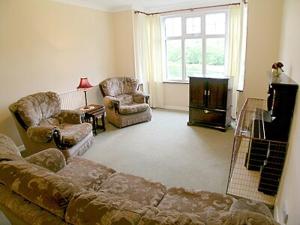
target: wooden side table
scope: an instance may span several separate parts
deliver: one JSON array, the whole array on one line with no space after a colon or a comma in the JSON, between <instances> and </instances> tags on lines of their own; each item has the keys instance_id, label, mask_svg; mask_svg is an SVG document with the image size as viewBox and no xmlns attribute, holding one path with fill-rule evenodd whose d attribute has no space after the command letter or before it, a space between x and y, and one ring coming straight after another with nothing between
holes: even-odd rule
<instances>
[{"instance_id":1,"label":"wooden side table","mask_svg":"<svg viewBox=\"0 0 300 225\"><path fill-rule=\"evenodd\" d=\"M88 104L88 109L82 108L79 109L84 112L84 120L87 122L91 123L93 127L93 131L94 135L97 135L97 129L100 129L104 131L106 130L105 123L105 109L104 105L100 105L93 104L89 105ZM100 126L99 121L101 118L101 124Z\"/></svg>"}]
</instances>

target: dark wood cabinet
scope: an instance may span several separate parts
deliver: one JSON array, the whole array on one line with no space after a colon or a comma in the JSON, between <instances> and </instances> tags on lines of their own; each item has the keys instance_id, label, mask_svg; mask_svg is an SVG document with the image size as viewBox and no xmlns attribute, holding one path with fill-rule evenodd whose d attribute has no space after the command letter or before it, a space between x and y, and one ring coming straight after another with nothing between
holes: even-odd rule
<instances>
[{"instance_id":1,"label":"dark wood cabinet","mask_svg":"<svg viewBox=\"0 0 300 225\"><path fill-rule=\"evenodd\" d=\"M190 77L189 95L190 100L189 105L189 118L188 125L194 125L210 127L218 129L225 131L230 122L231 114L230 116L231 106L231 95L230 78L219 78L197 77Z\"/></svg>"}]
</instances>

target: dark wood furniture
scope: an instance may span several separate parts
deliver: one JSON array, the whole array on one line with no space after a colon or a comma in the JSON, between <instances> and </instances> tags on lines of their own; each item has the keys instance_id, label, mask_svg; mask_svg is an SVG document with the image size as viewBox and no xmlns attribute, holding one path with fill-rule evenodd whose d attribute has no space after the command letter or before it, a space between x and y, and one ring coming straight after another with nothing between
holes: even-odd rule
<instances>
[{"instance_id":1,"label":"dark wood furniture","mask_svg":"<svg viewBox=\"0 0 300 225\"><path fill-rule=\"evenodd\" d=\"M257 110L258 115L253 122L252 127L252 141L250 142L249 149L246 159L246 167L250 170L260 171L260 178L258 190L266 194L275 195L277 192L283 168L288 144L289 133L291 125L294 109L298 87L298 85L291 79L285 75L282 74L279 78L272 77L270 80L268 93L267 106L267 111Z\"/></svg>"},{"instance_id":2,"label":"dark wood furniture","mask_svg":"<svg viewBox=\"0 0 300 225\"><path fill-rule=\"evenodd\" d=\"M188 125L195 125L208 127L215 128L220 130L225 131L230 123L231 117L230 113L231 111L231 94L230 79L226 77L222 78L198 77L190 77L189 88L189 118Z\"/></svg>"},{"instance_id":3,"label":"dark wood furniture","mask_svg":"<svg viewBox=\"0 0 300 225\"><path fill-rule=\"evenodd\" d=\"M82 110L84 113L84 119L86 122L90 122L93 126L93 131L94 135L97 135L97 130L100 129L104 131L106 130L105 121L105 109L104 105L91 104L90 106L89 104L87 109L83 108L79 109ZM101 124L100 126L99 121L101 118Z\"/></svg>"}]
</instances>

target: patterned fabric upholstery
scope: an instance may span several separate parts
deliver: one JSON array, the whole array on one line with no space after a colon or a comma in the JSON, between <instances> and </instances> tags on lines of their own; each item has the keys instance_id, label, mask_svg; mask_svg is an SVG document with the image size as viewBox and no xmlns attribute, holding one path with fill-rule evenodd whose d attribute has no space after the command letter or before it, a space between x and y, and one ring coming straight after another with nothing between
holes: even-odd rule
<instances>
[{"instance_id":1,"label":"patterned fabric upholstery","mask_svg":"<svg viewBox=\"0 0 300 225\"><path fill-rule=\"evenodd\" d=\"M78 154L79 150L84 153L93 141L89 141L94 137L87 138L92 132L92 124L82 122L82 112L74 110L61 110L61 104L59 95L53 92L41 92L24 97L9 107L15 119L21 137L26 148L26 153L28 150L28 155L41 150L53 147L56 147L64 150L74 148L68 153L72 152ZM80 141L86 139L86 143ZM90 143L89 145L85 144Z\"/></svg>"},{"instance_id":2,"label":"patterned fabric upholstery","mask_svg":"<svg viewBox=\"0 0 300 225\"><path fill-rule=\"evenodd\" d=\"M41 207L62 218L64 217L65 211L67 207L69 202L75 193L79 192L81 190L79 188L74 186L68 179L47 171L47 170L24 161L11 161L9 162L4 162L0 163L0 182L29 201L34 203Z\"/></svg>"},{"instance_id":3,"label":"patterned fabric upholstery","mask_svg":"<svg viewBox=\"0 0 300 225\"><path fill-rule=\"evenodd\" d=\"M12 140L8 137L2 134L0 134L0 162L3 161L19 160L22 159L21 155L18 148Z\"/></svg>"},{"instance_id":4,"label":"patterned fabric upholstery","mask_svg":"<svg viewBox=\"0 0 300 225\"><path fill-rule=\"evenodd\" d=\"M23 159L19 154L16 147L8 137L0 134L0 158L3 149L16 157L16 159L0 160L0 208L7 215L17 215L12 217L13 224L20 224L18 220L25 224L42 225L50 224L57 225L63 225L67 224L80 225L194 225L279 225L272 218L270 210L264 204L242 199L238 200L230 196L221 194L202 191L189 191L182 188L171 188L167 190L165 186L159 183L152 182L140 177L116 172L112 169L91 161L77 157L69 159L67 165L61 151L54 149L49 149Z\"/></svg>"},{"instance_id":5,"label":"patterned fabric upholstery","mask_svg":"<svg viewBox=\"0 0 300 225\"><path fill-rule=\"evenodd\" d=\"M56 216L48 211L43 209L35 204L28 201L19 195L11 191L4 186L0 184L0 209L5 213L13 214L17 212L17 218L10 218L12 224L17 224L40 225L67 225L62 218Z\"/></svg>"},{"instance_id":6,"label":"patterned fabric upholstery","mask_svg":"<svg viewBox=\"0 0 300 225\"><path fill-rule=\"evenodd\" d=\"M100 84L105 96L112 96L114 97L119 95L135 93L133 92L137 91L138 84L138 82L136 79L128 77L120 77L116 78L110 78L105 80Z\"/></svg>"},{"instance_id":7,"label":"patterned fabric upholstery","mask_svg":"<svg viewBox=\"0 0 300 225\"><path fill-rule=\"evenodd\" d=\"M59 113L60 113L60 108L61 103L58 94L57 94L53 92L46 92L44 93L38 93L31 95L25 97L17 101L17 107L18 113L27 127L34 126L38 125L41 121L42 119L46 119L55 115Z\"/></svg>"},{"instance_id":8,"label":"patterned fabric upholstery","mask_svg":"<svg viewBox=\"0 0 300 225\"><path fill-rule=\"evenodd\" d=\"M172 188L167 191L167 193L156 209L153 209L147 212L147 214L142 218L141 225L160 224L168 225L175 224L207 224L208 221L212 224L217 224L220 220L219 218L225 213L229 211L230 207L234 201L234 198L220 194L208 192L200 191L199 192L193 191L188 191L182 188Z\"/></svg>"},{"instance_id":9,"label":"patterned fabric upholstery","mask_svg":"<svg viewBox=\"0 0 300 225\"><path fill-rule=\"evenodd\" d=\"M166 192L166 187L160 183L156 183L148 181L143 178L131 175L120 173L116 173L106 180L101 187L100 191L109 194L112 198L115 197L125 199L127 200L124 203L123 207L128 204L127 209L134 210L138 210L144 207L149 206L157 206L162 199Z\"/></svg>"},{"instance_id":10,"label":"patterned fabric upholstery","mask_svg":"<svg viewBox=\"0 0 300 225\"><path fill-rule=\"evenodd\" d=\"M101 165L92 161L77 157L74 157L68 161L68 166L65 167L57 173L58 175L69 178L76 186L80 186L86 190L95 191L99 191L100 187L104 180L105 180L115 172L114 170Z\"/></svg>"},{"instance_id":11,"label":"patterned fabric upholstery","mask_svg":"<svg viewBox=\"0 0 300 225\"><path fill-rule=\"evenodd\" d=\"M146 111L149 107L149 105L145 103L141 103L141 104L122 105L121 105L119 109L119 113L125 115L137 113Z\"/></svg>"},{"instance_id":12,"label":"patterned fabric upholstery","mask_svg":"<svg viewBox=\"0 0 300 225\"><path fill-rule=\"evenodd\" d=\"M53 172L56 172L60 170L66 166L66 163L65 158L62 152L56 149L52 148L51 149L47 149L30 156L25 158L26 161L45 168Z\"/></svg>"},{"instance_id":13,"label":"patterned fabric upholstery","mask_svg":"<svg viewBox=\"0 0 300 225\"><path fill-rule=\"evenodd\" d=\"M110 78L103 81L99 85L102 93L104 97L104 104L106 108L106 113L108 121L114 125L120 128L138 123L149 121L151 120L151 110L146 99L149 99L142 92L138 91L137 92L138 82L136 79L128 77L121 77L117 78Z\"/></svg>"},{"instance_id":14,"label":"patterned fabric upholstery","mask_svg":"<svg viewBox=\"0 0 300 225\"><path fill-rule=\"evenodd\" d=\"M272 218L272 214L267 206L259 202L254 201L247 199L239 199L239 200L234 202L231 206L230 210L233 212L233 211L246 210L262 214L270 218Z\"/></svg>"},{"instance_id":15,"label":"patterned fabric upholstery","mask_svg":"<svg viewBox=\"0 0 300 225\"><path fill-rule=\"evenodd\" d=\"M137 225L142 215L134 210L129 210L121 206L126 203L126 199L120 198L115 197L113 198L109 195L103 193L88 192L84 193L81 193L74 197L69 204L66 214L65 219L68 223L76 225Z\"/></svg>"}]
</instances>

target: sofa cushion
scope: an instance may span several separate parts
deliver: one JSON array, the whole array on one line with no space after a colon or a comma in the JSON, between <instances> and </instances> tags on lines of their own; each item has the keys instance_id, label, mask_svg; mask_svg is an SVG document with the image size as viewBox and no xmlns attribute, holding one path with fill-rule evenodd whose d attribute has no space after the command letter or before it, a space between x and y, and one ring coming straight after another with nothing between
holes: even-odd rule
<instances>
[{"instance_id":1,"label":"sofa cushion","mask_svg":"<svg viewBox=\"0 0 300 225\"><path fill-rule=\"evenodd\" d=\"M59 95L53 92L42 92L38 93L21 98L16 104L17 106L17 112L27 127L38 125L42 119L46 119L59 113L60 111L60 104L61 106Z\"/></svg>"},{"instance_id":2,"label":"sofa cushion","mask_svg":"<svg viewBox=\"0 0 300 225\"><path fill-rule=\"evenodd\" d=\"M81 191L80 187L76 187L69 179L55 174L43 168L29 163L25 161L10 161L0 163L0 182L29 201L30 201L45 209L62 218L64 218L64 214L67 206L70 200L74 194Z\"/></svg>"},{"instance_id":3,"label":"sofa cushion","mask_svg":"<svg viewBox=\"0 0 300 225\"><path fill-rule=\"evenodd\" d=\"M119 108L119 113L124 115L128 114L132 114L146 111L149 107L149 105L145 103L138 104L132 103L134 104L126 105L121 105Z\"/></svg>"},{"instance_id":4,"label":"sofa cushion","mask_svg":"<svg viewBox=\"0 0 300 225\"><path fill-rule=\"evenodd\" d=\"M122 198L128 201L123 204L130 204L127 208L136 210L144 207L151 206L157 206L165 194L166 192L166 188L163 184L148 181L144 178L126 174L120 173L116 173L108 178L103 184L100 189L101 192L108 194L112 196L117 196L118 198Z\"/></svg>"},{"instance_id":5,"label":"sofa cushion","mask_svg":"<svg viewBox=\"0 0 300 225\"><path fill-rule=\"evenodd\" d=\"M270 210L265 204L255 201L247 199L239 199L233 203L230 209L230 211L236 211L245 210L253 212L262 214L268 217L272 218L272 214Z\"/></svg>"},{"instance_id":6,"label":"sofa cushion","mask_svg":"<svg viewBox=\"0 0 300 225\"><path fill-rule=\"evenodd\" d=\"M50 149L43 150L30 156L25 158L26 161L42 167L47 169L55 173L60 170L66 166L66 163L65 158L63 154L60 150L53 148L48 148Z\"/></svg>"},{"instance_id":7,"label":"sofa cushion","mask_svg":"<svg viewBox=\"0 0 300 225\"><path fill-rule=\"evenodd\" d=\"M188 191L182 188L170 188L156 209L149 210L143 217L141 221L140 225L161 224L165 225L178 224L186 225L191 224L221 224L221 220L222 216L228 212L234 200L232 197L220 194L208 192L200 191Z\"/></svg>"},{"instance_id":8,"label":"sofa cushion","mask_svg":"<svg viewBox=\"0 0 300 225\"><path fill-rule=\"evenodd\" d=\"M126 201L130 201L123 198L119 198L116 196L113 197L105 193L87 192L83 193L80 193L74 196L70 202L67 209L65 219L67 223L79 225L137 225L141 217L141 213L133 209L126 209L126 207L122 207Z\"/></svg>"},{"instance_id":9,"label":"sofa cushion","mask_svg":"<svg viewBox=\"0 0 300 225\"><path fill-rule=\"evenodd\" d=\"M260 213L255 212L246 210L237 210L235 211L226 213L220 220L222 225L270 225L281 225L274 220L274 219L264 215Z\"/></svg>"},{"instance_id":10,"label":"sofa cushion","mask_svg":"<svg viewBox=\"0 0 300 225\"><path fill-rule=\"evenodd\" d=\"M229 211L230 208L235 199L229 196L217 193L201 191L189 191L182 188L169 188L167 193L163 200L159 203L158 209L163 210L168 210L180 212L191 212L201 214L204 212L215 210L213 211Z\"/></svg>"},{"instance_id":11,"label":"sofa cushion","mask_svg":"<svg viewBox=\"0 0 300 225\"><path fill-rule=\"evenodd\" d=\"M95 162L81 158L77 157L75 157L68 161L68 165L58 172L57 174L61 176L66 177L72 180L72 181L75 185L83 187L86 190L98 191L100 188L100 186L103 182L105 180L115 172L114 170L106 167Z\"/></svg>"},{"instance_id":12,"label":"sofa cushion","mask_svg":"<svg viewBox=\"0 0 300 225\"><path fill-rule=\"evenodd\" d=\"M120 103L120 105L129 105L133 103L133 96L128 94L122 94L124 95L120 95L116 97L119 101Z\"/></svg>"},{"instance_id":13,"label":"sofa cushion","mask_svg":"<svg viewBox=\"0 0 300 225\"><path fill-rule=\"evenodd\" d=\"M22 160L22 158L18 148L15 144L10 138L3 134L0 134L0 162L3 161L20 160Z\"/></svg>"},{"instance_id":14,"label":"sofa cushion","mask_svg":"<svg viewBox=\"0 0 300 225\"><path fill-rule=\"evenodd\" d=\"M62 138L62 143L67 146L70 147L74 146L75 145L85 138L91 131L92 133L92 125L89 123L74 124L70 124L64 123L66 124L60 124L58 127L59 131L60 130Z\"/></svg>"}]
</instances>

